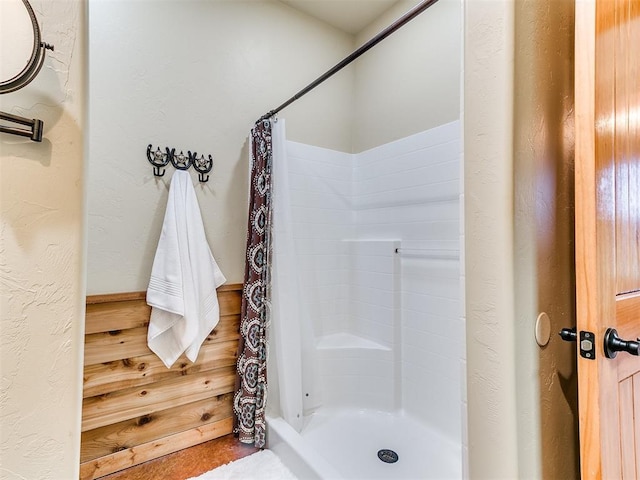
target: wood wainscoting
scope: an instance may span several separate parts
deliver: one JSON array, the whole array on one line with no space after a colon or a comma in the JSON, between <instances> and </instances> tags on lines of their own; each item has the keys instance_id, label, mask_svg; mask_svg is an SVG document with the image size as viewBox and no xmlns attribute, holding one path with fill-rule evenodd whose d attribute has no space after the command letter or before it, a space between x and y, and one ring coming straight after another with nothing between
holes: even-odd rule
<instances>
[{"instance_id":1,"label":"wood wainscoting","mask_svg":"<svg viewBox=\"0 0 640 480\"><path fill-rule=\"evenodd\" d=\"M220 286L218 293L221 315L219 323L204 342L196 362L192 363L183 356L169 369L147 348L147 328L151 310L145 300L146 292L91 296L87 297L85 337L80 479L94 479L227 434L231 433L233 421L232 405L235 382L238 347L242 284Z\"/></svg>"}]
</instances>

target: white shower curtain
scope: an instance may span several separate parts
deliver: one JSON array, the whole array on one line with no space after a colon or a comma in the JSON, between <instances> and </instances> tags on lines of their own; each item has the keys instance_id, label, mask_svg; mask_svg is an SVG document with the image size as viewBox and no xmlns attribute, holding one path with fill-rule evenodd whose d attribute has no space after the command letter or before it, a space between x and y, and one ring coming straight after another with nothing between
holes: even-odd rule
<instances>
[{"instance_id":1,"label":"white shower curtain","mask_svg":"<svg viewBox=\"0 0 640 480\"><path fill-rule=\"evenodd\" d=\"M285 123L284 119L278 119L273 126L273 168L272 172L273 192L273 240L271 297L270 352L275 358L280 405L280 414L295 430L300 431L303 425L303 411L318 402L317 386L315 382L314 353L315 348L310 319L303 300L305 292L300 286L300 277L303 273L299 267L296 255L291 207L291 197L289 183L289 170L286 145Z\"/></svg>"}]
</instances>

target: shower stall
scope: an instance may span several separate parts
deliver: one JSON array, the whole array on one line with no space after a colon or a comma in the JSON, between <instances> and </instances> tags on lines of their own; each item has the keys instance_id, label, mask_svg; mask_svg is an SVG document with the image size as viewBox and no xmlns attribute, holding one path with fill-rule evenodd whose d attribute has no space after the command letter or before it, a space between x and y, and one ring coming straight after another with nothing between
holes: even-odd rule
<instances>
[{"instance_id":1,"label":"shower stall","mask_svg":"<svg viewBox=\"0 0 640 480\"><path fill-rule=\"evenodd\" d=\"M300 478L390 479L437 478L461 478L463 470L463 422L465 406L465 375L461 203L461 126L458 120L354 155L286 140L284 119L274 122L273 151L273 235L270 349L268 370L267 443Z\"/></svg>"}]
</instances>

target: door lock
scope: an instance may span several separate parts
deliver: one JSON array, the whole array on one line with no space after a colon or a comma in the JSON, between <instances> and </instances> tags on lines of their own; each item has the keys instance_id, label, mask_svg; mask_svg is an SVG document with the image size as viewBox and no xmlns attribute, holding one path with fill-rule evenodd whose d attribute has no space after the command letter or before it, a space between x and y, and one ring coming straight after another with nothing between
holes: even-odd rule
<instances>
[{"instance_id":1,"label":"door lock","mask_svg":"<svg viewBox=\"0 0 640 480\"><path fill-rule=\"evenodd\" d=\"M575 327L573 328L563 328L559 333L559 334L564 341L577 341L577 336L576 329Z\"/></svg>"},{"instance_id":2,"label":"door lock","mask_svg":"<svg viewBox=\"0 0 640 480\"><path fill-rule=\"evenodd\" d=\"M595 336L592 332L584 331L579 331L579 347L580 355L584 358L592 360L596 358L595 345ZM578 333L576 332L576 328L564 328L558 333L564 341L578 341Z\"/></svg>"},{"instance_id":3,"label":"door lock","mask_svg":"<svg viewBox=\"0 0 640 480\"><path fill-rule=\"evenodd\" d=\"M595 349L595 336L592 332L584 331L580 331L580 341L579 345L580 349L580 355L584 358L592 360L595 359L596 354Z\"/></svg>"},{"instance_id":4,"label":"door lock","mask_svg":"<svg viewBox=\"0 0 640 480\"><path fill-rule=\"evenodd\" d=\"M604 351L606 357L612 359L616 357L618 351L623 351L633 355L638 356L640 353L640 339L627 341L620 339L616 330L612 328L607 328L604 338Z\"/></svg>"}]
</instances>

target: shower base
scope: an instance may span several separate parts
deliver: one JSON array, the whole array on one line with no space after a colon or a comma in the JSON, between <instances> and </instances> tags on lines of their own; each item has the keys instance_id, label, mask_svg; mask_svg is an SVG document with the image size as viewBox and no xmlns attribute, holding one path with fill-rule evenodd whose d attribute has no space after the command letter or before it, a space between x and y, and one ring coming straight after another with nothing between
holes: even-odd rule
<instances>
[{"instance_id":1,"label":"shower base","mask_svg":"<svg viewBox=\"0 0 640 480\"><path fill-rule=\"evenodd\" d=\"M300 480L313 479L327 480L332 479L359 480L380 479L397 480L432 479L462 479L461 445L403 414L364 410L347 409L329 410L322 409L305 419L305 426L300 434L293 429L280 417L268 418L268 445ZM382 450L391 450L397 454L398 460L392 463L382 462L377 453Z\"/></svg>"}]
</instances>

